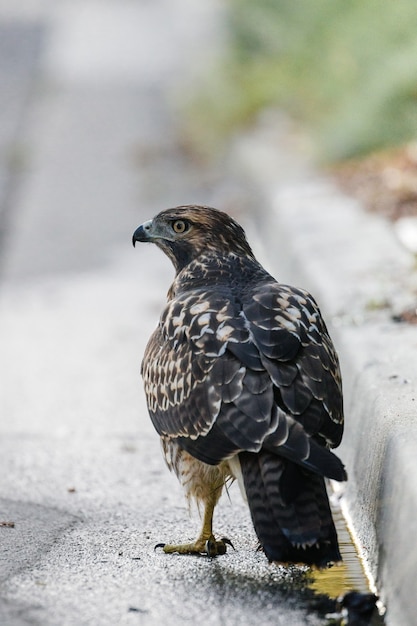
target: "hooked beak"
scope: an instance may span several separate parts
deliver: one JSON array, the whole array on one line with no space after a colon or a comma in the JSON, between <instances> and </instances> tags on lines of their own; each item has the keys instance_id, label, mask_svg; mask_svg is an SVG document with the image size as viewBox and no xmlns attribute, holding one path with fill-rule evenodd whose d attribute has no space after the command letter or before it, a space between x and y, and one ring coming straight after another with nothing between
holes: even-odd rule
<instances>
[{"instance_id":1,"label":"hooked beak","mask_svg":"<svg viewBox=\"0 0 417 626\"><path fill-rule=\"evenodd\" d=\"M147 242L152 241L151 232L152 220L148 220L138 227L135 231L132 238L132 243L135 248L135 242Z\"/></svg>"}]
</instances>

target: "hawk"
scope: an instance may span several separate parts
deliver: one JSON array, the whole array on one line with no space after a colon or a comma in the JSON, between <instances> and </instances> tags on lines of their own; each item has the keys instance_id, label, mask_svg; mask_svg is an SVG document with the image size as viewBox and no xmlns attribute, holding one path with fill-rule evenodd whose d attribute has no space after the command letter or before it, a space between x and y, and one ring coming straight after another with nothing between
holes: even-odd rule
<instances>
[{"instance_id":1,"label":"hawk","mask_svg":"<svg viewBox=\"0 0 417 626\"><path fill-rule=\"evenodd\" d=\"M323 567L342 560L325 485L325 477L343 482L347 477L342 461L329 449L340 444L343 430L342 388L338 358L317 304L309 292L277 282L256 260L241 226L225 213L209 207L189 205L165 210L137 228L133 235L133 242L154 242L172 261L176 274L167 296L167 303L146 348L141 369L150 418L161 439L164 456L169 469L174 471L189 498L194 498L204 509L202 531L194 542L179 545L159 544L166 553L205 553L211 556L226 553L227 539L215 539L212 528L213 512L227 480L236 478L249 507L254 527L262 549L270 562L301 563Z\"/></svg>"}]
</instances>

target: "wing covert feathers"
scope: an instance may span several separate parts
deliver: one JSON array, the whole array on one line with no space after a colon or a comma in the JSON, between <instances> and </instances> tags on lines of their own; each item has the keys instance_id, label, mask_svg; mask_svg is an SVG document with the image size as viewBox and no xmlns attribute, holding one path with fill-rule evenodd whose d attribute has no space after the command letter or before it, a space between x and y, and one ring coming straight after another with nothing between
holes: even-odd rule
<instances>
[{"instance_id":1,"label":"wing covert feathers","mask_svg":"<svg viewBox=\"0 0 417 626\"><path fill-rule=\"evenodd\" d=\"M207 463L216 464L238 451L258 452L264 447L317 473L339 480L346 478L342 463L326 447L338 445L342 434L343 422L340 379L337 358L316 304L308 293L269 281L243 293L240 298L222 289L195 289L180 294L169 302L148 345L143 362L143 373L149 410L155 427L161 435L180 438L185 449Z\"/></svg>"}]
</instances>

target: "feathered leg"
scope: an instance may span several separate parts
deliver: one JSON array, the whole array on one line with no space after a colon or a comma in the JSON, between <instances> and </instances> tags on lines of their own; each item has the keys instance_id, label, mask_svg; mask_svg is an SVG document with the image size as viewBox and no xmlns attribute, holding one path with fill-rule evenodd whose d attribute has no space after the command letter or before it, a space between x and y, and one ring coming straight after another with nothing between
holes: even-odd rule
<instances>
[{"instance_id":1,"label":"feathered leg","mask_svg":"<svg viewBox=\"0 0 417 626\"><path fill-rule=\"evenodd\" d=\"M194 542L182 544L158 544L154 547L162 547L165 553L196 554L206 554L211 557L226 553L227 545L233 545L226 537L216 541L213 532L213 515L215 507L221 495L225 482L230 475L230 470L227 464L223 463L217 466L211 466L199 461L180 448L176 443L168 440L162 441L165 458L169 468L174 471L185 491L188 499L195 499L199 507L204 506L203 523L200 533Z\"/></svg>"}]
</instances>

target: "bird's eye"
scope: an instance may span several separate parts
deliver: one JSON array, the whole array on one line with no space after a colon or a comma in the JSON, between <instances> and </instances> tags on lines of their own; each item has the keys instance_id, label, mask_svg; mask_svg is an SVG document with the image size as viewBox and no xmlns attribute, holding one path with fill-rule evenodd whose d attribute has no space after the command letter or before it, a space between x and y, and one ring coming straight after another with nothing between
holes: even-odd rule
<instances>
[{"instance_id":1,"label":"bird's eye","mask_svg":"<svg viewBox=\"0 0 417 626\"><path fill-rule=\"evenodd\" d=\"M175 233L180 234L185 232L188 228L188 223L183 220L177 220L173 222L172 227Z\"/></svg>"}]
</instances>

